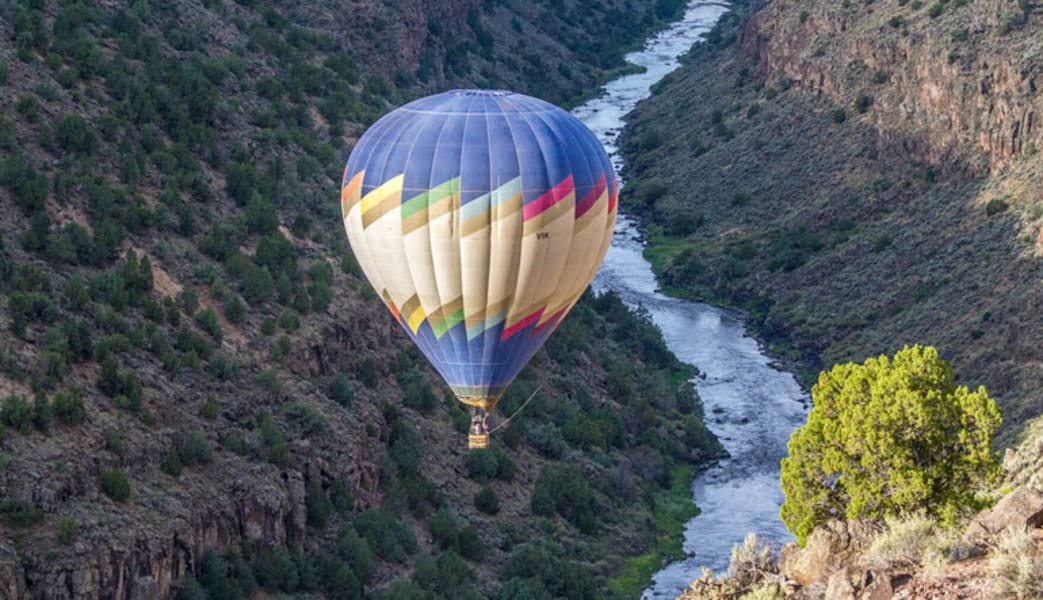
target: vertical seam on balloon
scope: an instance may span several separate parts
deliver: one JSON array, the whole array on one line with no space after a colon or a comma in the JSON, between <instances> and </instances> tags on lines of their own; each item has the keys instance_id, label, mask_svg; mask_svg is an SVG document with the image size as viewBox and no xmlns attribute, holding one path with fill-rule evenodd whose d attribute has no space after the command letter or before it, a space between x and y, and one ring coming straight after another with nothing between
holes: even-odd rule
<instances>
[{"instance_id":1,"label":"vertical seam on balloon","mask_svg":"<svg viewBox=\"0 0 1043 600\"><path fill-rule=\"evenodd\" d=\"M562 147L562 153L568 166L569 175L573 178L573 192L574 198L572 210L572 217L570 221L570 230L568 240L568 247L565 256L566 263L570 260L573 245L575 241L575 229L576 223L575 210L576 197L578 196L578 190L575 184L575 169L572 162L572 158L568 150L569 148L568 143L561 137L556 129L540 114L536 114L535 118L541 122ZM554 288L555 292L561 284L561 279L566 270L567 264L559 270ZM549 305L545 310L557 308ZM553 290L548 302L554 295ZM548 259L545 259L544 270L546 267L546 263ZM554 318L553 314L550 318Z\"/></svg>"},{"instance_id":2,"label":"vertical seam on balloon","mask_svg":"<svg viewBox=\"0 0 1043 600\"><path fill-rule=\"evenodd\" d=\"M385 155L385 158L379 172L379 179L383 182L387 181L387 171L395 150L399 143L405 135L407 131L411 131L411 128L398 127L399 131L392 141L388 144L388 149ZM405 163L403 165L403 174L404 176ZM401 201L401 195L404 191L400 192L400 203ZM376 225L375 221L372 225ZM378 265L378 270L381 268ZM385 288L388 286L385 283Z\"/></svg>"},{"instance_id":3,"label":"vertical seam on balloon","mask_svg":"<svg viewBox=\"0 0 1043 600\"><path fill-rule=\"evenodd\" d=\"M480 341L480 359L483 365L492 363L491 359L487 359L486 346L489 342L490 337L485 326L489 319L489 309L492 303L491 290L493 259L492 255L493 243L493 216L494 212L492 204L493 199L492 194L494 189L499 189L501 183L497 180L494 188L494 148L490 123L491 118L500 117L507 124L506 116L502 112L497 115L491 114L485 118L486 126L486 137L490 195L489 202L489 208L486 212L486 225L489 234L485 241L485 249L488 260L486 268L488 275L486 280L485 305L482 314L482 329L480 334L474 338ZM488 371L483 373L480 385L485 388L491 390L496 367L494 364ZM494 355L497 344L495 340L488 353ZM493 98L492 103L500 110L500 105L497 99ZM521 175L519 170L518 177Z\"/></svg>"},{"instance_id":4,"label":"vertical seam on balloon","mask_svg":"<svg viewBox=\"0 0 1043 600\"><path fill-rule=\"evenodd\" d=\"M453 358L453 352L444 350L440 340L435 338L433 328L429 327L432 337L432 348L436 351L445 371L443 377L447 383L455 383L455 368L451 366L455 361L449 359ZM441 296L438 285L430 223L430 204L424 209L428 214L428 223L426 233L428 244L428 257L435 294L438 299L439 306L441 303ZM443 121L436 139L431 159L431 166L428 172L428 190L434 187L434 177L438 154L442 139L448 124L454 117L449 114Z\"/></svg>"},{"instance_id":5,"label":"vertical seam on balloon","mask_svg":"<svg viewBox=\"0 0 1043 600\"><path fill-rule=\"evenodd\" d=\"M369 264L373 265L374 269L374 274L378 281L374 282L369 282L372 287L375 282L381 289L374 290L379 297L387 291L387 285L382 274L377 261L373 260L373 255L370 251L365 229L361 224L362 223L361 206L360 209L359 217L360 221L360 230L362 249L366 252L369 259ZM380 131L380 136L374 144L379 145L392 129L390 125L394 120L393 113L386 116L389 118L383 127L386 131ZM360 194L365 190L365 174L363 177L363 183L360 187ZM381 124L382 119L377 122L375 126ZM379 177L382 177L382 172Z\"/></svg>"},{"instance_id":6,"label":"vertical seam on balloon","mask_svg":"<svg viewBox=\"0 0 1043 600\"><path fill-rule=\"evenodd\" d=\"M472 340L468 330L467 315L466 291L464 287L464 259L463 255L464 241L462 230L458 240L461 269L461 292L464 315L463 324L463 335L467 347L468 363L471 370L471 377L470 382L477 390L483 382L479 381L481 378L482 368L475 365L481 365L484 354L484 348L485 336L477 336ZM491 204L492 184L492 154L493 150L489 137L488 115L483 120L486 136L486 145L483 153L487 161L489 197ZM491 252L490 243L491 236L487 236L485 254L487 259L486 272L486 293L482 302L484 306L483 313L487 311L489 305L488 290L488 273L491 263ZM463 198L461 193L460 203L461 209L461 226L462 224L462 216ZM472 343L478 346L472 352ZM462 172L461 174L461 188L463 183ZM486 214L491 214L492 210L488 210ZM483 105L483 113L487 113ZM476 360L475 351L478 355Z\"/></svg>"},{"instance_id":7,"label":"vertical seam on balloon","mask_svg":"<svg viewBox=\"0 0 1043 600\"><path fill-rule=\"evenodd\" d=\"M465 145L467 137L467 131L470 124L471 111L478 96L472 96L468 104L464 117L464 123L461 133L458 157L458 163L457 176L460 183L459 187L462 191L463 177L463 171L466 153ZM466 330L466 324L464 321L463 333L464 353L467 357L466 364L460 366L463 383L469 383L473 378L473 363L470 353L470 345L467 339ZM462 250L459 235L455 240L456 246L461 303L463 307L463 263ZM452 241L454 226L459 216L459 209L450 211L450 238ZM451 344L455 346L454 332L450 326L443 335L449 336ZM462 196L458 196L457 205L462 206Z\"/></svg>"},{"instance_id":8,"label":"vertical seam on balloon","mask_svg":"<svg viewBox=\"0 0 1043 600\"><path fill-rule=\"evenodd\" d=\"M403 327L411 338L428 360L436 371L445 379L445 376L437 361L433 360L438 354L438 348L434 341L425 339L421 332L423 321L418 325L416 332L412 331L408 323L404 322L409 316L404 314ZM409 257L405 245L405 234L399 237L406 270L409 274L413 284L413 291L417 298L418 303L422 308L422 303L410 263ZM405 163L407 167L411 162L413 153L424 129L424 125L419 125L416 129L416 134L408 150ZM399 218L401 218L401 208L399 208ZM424 321L428 316L425 311ZM405 176L405 168L402 175Z\"/></svg>"},{"instance_id":9,"label":"vertical seam on balloon","mask_svg":"<svg viewBox=\"0 0 1043 600\"><path fill-rule=\"evenodd\" d=\"M511 143L515 150L515 156L518 168L518 175L522 192L522 203L524 204L525 181L523 175L522 156L519 150L518 139L515 135L513 119L504 112L504 121L511 139ZM518 299L517 293L518 289L518 275L522 255L520 239L514 249L511 269L515 274L514 288L504 309L506 315L509 315ZM500 370L509 368L514 353L512 351L502 362L496 365L491 374L489 383L490 387L501 378ZM499 348L500 344L505 342L499 333L495 337L495 348ZM516 106L513 102L504 100L506 104ZM516 218L522 219L522 214L520 210ZM495 222L498 226L503 222L499 220ZM506 328L506 316L502 325ZM522 114L519 109L518 115Z\"/></svg>"},{"instance_id":10,"label":"vertical seam on balloon","mask_svg":"<svg viewBox=\"0 0 1043 600\"><path fill-rule=\"evenodd\" d=\"M498 225L498 220L493 218L494 212L492 205L493 196L490 196L490 209L486 214L489 235L486 242L489 259L489 276L486 282L486 304L482 319L482 329L480 334L482 341L482 363L492 365L484 375L482 384L491 389L499 367L493 360L499 347L499 335L492 336L492 343L490 344L490 331L496 327L485 327L489 319L489 307L492 301L493 261L492 253L493 249L493 241L496 236L495 229ZM514 150L516 160L518 164L518 178L521 187L521 169L514 138L507 115L502 111L496 116L501 119L506 130L511 139L511 146ZM493 173L493 151L492 133L487 122L487 136L490 178ZM508 310L513 299L508 296L506 309ZM500 108L499 100L493 102Z\"/></svg>"},{"instance_id":11,"label":"vertical seam on balloon","mask_svg":"<svg viewBox=\"0 0 1043 600\"><path fill-rule=\"evenodd\" d=\"M533 141L538 150L543 163L544 175L547 185L552 187L554 183L551 176L551 169L539 138L536 133L527 117L527 113L523 113L519 112L519 117L525 124L529 131ZM514 362L519 354L524 354L530 345L519 343L519 340L515 340L504 366L508 369L512 367ZM516 280L513 296L512 306L519 296L519 287L521 283L520 277ZM540 273L541 275L546 264L546 252L545 254L544 264L541 266ZM538 346L531 350L530 357L540 348ZM518 369L518 374L524 369L524 365ZM521 244L524 244L524 236L522 236ZM520 335L522 330L520 330L514 335ZM521 252L519 248L519 259L520 261Z\"/></svg>"}]
</instances>

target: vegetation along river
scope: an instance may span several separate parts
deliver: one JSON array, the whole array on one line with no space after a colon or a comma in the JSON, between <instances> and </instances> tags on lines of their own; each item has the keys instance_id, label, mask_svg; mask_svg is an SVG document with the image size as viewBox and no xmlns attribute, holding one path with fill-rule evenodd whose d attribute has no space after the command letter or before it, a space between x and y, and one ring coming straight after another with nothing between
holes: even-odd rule
<instances>
[{"instance_id":1,"label":"vegetation along river","mask_svg":"<svg viewBox=\"0 0 1043 600\"><path fill-rule=\"evenodd\" d=\"M775 370L754 339L747 336L741 316L713 306L672 298L660 293L649 263L644 258L635 220L621 214L611 249L593 285L597 291L614 290L627 304L644 306L662 332L671 351L703 373L695 382L705 408L708 425L722 442L731 456L698 476L693 483L693 496L702 513L686 525L684 547L690 558L666 566L654 576L653 586L644 592L643 599L673 598L701 573L702 564L720 573L727 569L732 546L741 542L749 531L779 544L791 539L777 513L783 497L779 484L779 462L792 429L804 422L806 397L791 374ZM615 145L625 115L650 94L651 86L679 66L678 59L727 11L727 6L713 1L695 0L689 4L683 19L650 39L643 50L628 55L628 60L646 68L645 73L626 75L607 84L603 94L572 111L597 134L610 153L618 171L620 164Z\"/></svg>"}]
</instances>

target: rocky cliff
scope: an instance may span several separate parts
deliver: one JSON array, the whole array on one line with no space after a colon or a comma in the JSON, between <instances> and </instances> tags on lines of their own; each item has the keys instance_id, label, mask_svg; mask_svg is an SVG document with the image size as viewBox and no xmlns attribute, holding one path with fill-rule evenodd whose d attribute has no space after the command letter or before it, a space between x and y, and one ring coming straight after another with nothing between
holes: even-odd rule
<instances>
[{"instance_id":1,"label":"rocky cliff","mask_svg":"<svg viewBox=\"0 0 1043 600\"><path fill-rule=\"evenodd\" d=\"M845 107L870 102L869 120L877 131L879 148L939 167L963 166L978 174L998 171L1018 158L1034 155L1043 145L1040 116L1043 103L1037 90L1043 70L1043 47L1028 5L999 1L940 3L915 9L908 3L874 3L864 6L807 2L772 2L753 14L738 34L737 50L756 61L759 75L784 80L806 92L826 97Z\"/></svg>"}]
</instances>

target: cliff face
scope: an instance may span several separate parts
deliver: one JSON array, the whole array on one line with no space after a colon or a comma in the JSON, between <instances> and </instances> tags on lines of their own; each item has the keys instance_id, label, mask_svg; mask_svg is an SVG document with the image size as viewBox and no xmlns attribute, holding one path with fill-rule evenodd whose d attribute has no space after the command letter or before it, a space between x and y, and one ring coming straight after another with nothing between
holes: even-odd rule
<instances>
[{"instance_id":1,"label":"cliff face","mask_svg":"<svg viewBox=\"0 0 1043 600\"><path fill-rule=\"evenodd\" d=\"M983 385L1004 404L1008 433L1041 412L1042 357L1031 341L1041 335L1043 228L1040 109L1041 15L1008 3L828 2L800 0L767 2L743 20L723 27L694 49L686 65L656 88L656 95L638 107L622 143L632 172L623 206L642 215L649 226L652 259L664 285L676 293L738 304L750 312L753 324L803 369L806 383L829 364L896 352L905 344L936 344L967 385Z\"/></svg>"},{"instance_id":2,"label":"cliff face","mask_svg":"<svg viewBox=\"0 0 1043 600\"><path fill-rule=\"evenodd\" d=\"M738 51L755 60L760 75L786 81L808 93L823 95L844 106L855 106L863 96L872 102L871 120L877 132L879 148L940 167L962 165L979 175L1009 165L1013 159L1033 154L1043 146L1043 127L1040 118L1043 101L1036 89L1043 71L1043 44L1033 32L1034 26L1019 29L1027 10L1002 0L989 0L961 6L940 4L942 14L932 18L926 6L918 11L891 3L871 4L864 10L838 3L796 2L771 2L752 16L738 34Z\"/></svg>"}]
</instances>

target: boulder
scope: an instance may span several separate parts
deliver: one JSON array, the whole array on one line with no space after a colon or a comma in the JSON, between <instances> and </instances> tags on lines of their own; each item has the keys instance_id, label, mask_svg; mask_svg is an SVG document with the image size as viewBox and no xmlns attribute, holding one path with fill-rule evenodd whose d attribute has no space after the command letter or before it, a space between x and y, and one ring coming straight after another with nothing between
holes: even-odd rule
<instances>
[{"instance_id":1,"label":"boulder","mask_svg":"<svg viewBox=\"0 0 1043 600\"><path fill-rule=\"evenodd\" d=\"M832 520L814 529L804 549L800 549L793 544L787 544L780 553L780 570L787 577L806 587L818 583L823 583L842 565L849 563L866 549L881 529L880 525L871 521L857 520L846 521Z\"/></svg>"},{"instance_id":2,"label":"boulder","mask_svg":"<svg viewBox=\"0 0 1043 600\"><path fill-rule=\"evenodd\" d=\"M852 582L854 572L851 567L845 566L832 574L829 578L824 597L824 600L856 600L855 587Z\"/></svg>"},{"instance_id":3,"label":"boulder","mask_svg":"<svg viewBox=\"0 0 1043 600\"><path fill-rule=\"evenodd\" d=\"M861 589L859 596L859 600L889 600L894 596L894 591L890 575L883 571L873 569L868 571L864 574Z\"/></svg>"},{"instance_id":4,"label":"boulder","mask_svg":"<svg viewBox=\"0 0 1043 600\"><path fill-rule=\"evenodd\" d=\"M1002 498L991 508L981 512L972 521L965 533L963 539L966 543L978 546L986 546L992 544L997 536L1007 531L1029 528L1035 528L1043 525L1043 494L1027 486L1020 486Z\"/></svg>"}]
</instances>

